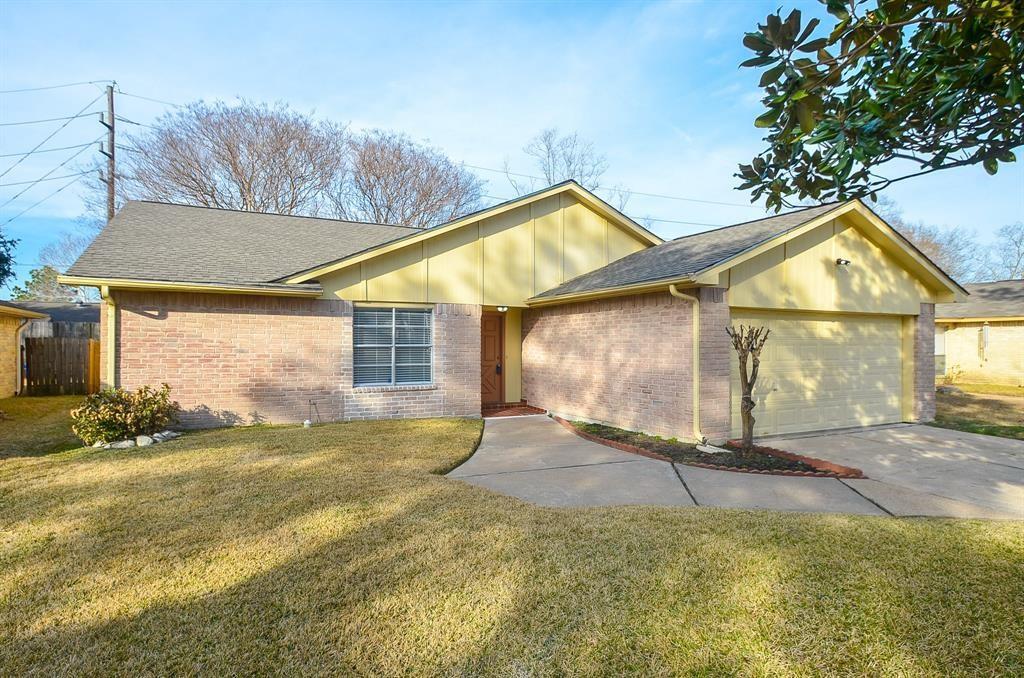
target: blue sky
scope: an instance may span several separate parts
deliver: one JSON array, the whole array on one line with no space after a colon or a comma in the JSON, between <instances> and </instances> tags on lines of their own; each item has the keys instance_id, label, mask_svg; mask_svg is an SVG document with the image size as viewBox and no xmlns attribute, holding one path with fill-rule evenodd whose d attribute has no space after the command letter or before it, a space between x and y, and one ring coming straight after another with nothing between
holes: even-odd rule
<instances>
[{"instance_id":1,"label":"blue sky","mask_svg":"<svg viewBox=\"0 0 1024 678\"><path fill-rule=\"evenodd\" d=\"M554 126L590 138L609 160L606 185L737 205L718 205L632 196L626 210L632 217L654 217L653 229L666 238L754 218L764 214L735 189L735 167L759 152L761 134L751 123L761 109L756 73L736 66L749 55L740 42L743 34L777 7L801 7L806 15L821 14L818 2L783 2L527 3L115 3L7 2L0 4L0 90L114 78L125 92L176 102L200 99L283 101L300 110L353 125L400 130L436 146L466 164L534 173L521 147L542 128ZM967 226L987 243L1000 225L1024 219L1024 162L990 178L979 168L963 168L894 185L887 193L903 207L907 217L946 226ZM4 227L6 235L22 240L16 251L18 271L23 276L37 260L39 248L72 226L82 210L81 189L75 184ZM0 123L72 115L100 92L94 85L0 96ZM27 151L62 123L0 127L0 155ZM63 161L70 151L33 155L3 177L0 183L35 180ZM93 117L68 124L46 147L92 142L103 130ZM118 114L147 123L166 109L165 105L119 96ZM42 182L0 211L0 224L65 183ZM512 197L512 189L500 174L483 171L489 197ZM0 187L1 204L22 187ZM1 172L17 158L0 158ZM79 158L96 157L91 148Z\"/></svg>"}]
</instances>

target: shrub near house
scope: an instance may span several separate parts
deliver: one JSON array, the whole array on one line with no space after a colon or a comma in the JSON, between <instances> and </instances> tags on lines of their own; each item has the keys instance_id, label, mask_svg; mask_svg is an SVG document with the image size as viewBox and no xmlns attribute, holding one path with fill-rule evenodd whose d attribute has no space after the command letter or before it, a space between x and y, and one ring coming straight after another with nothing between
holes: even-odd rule
<instances>
[{"instance_id":1,"label":"shrub near house","mask_svg":"<svg viewBox=\"0 0 1024 678\"><path fill-rule=\"evenodd\" d=\"M176 422L180 408L178 402L170 400L170 387L164 383L159 390L149 386L143 386L133 392L118 388L104 390L89 397L82 406L72 411L73 431L83 442L90 444L122 440L155 433Z\"/></svg>"}]
</instances>

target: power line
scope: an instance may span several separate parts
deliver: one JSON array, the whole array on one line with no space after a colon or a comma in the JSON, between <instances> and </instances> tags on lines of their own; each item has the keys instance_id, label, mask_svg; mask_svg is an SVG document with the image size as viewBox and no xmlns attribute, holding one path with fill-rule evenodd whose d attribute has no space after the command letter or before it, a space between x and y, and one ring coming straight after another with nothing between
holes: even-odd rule
<instances>
[{"instance_id":1,"label":"power line","mask_svg":"<svg viewBox=\"0 0 1024 678\"><path fill-rule=\"evenodd\" d=\"M88 142L88 143L48 149L42 149L35 151L36 154L54 152L69 150L90 146L95 142ZM22 151L21 153L1 154L0 158L15 157L26 154Z\"/></svg>"},{"instance_id":2,"label":"power line","mask_svg":"<svg viewBox=\"0 0 1024 678\"><path fill-rule=\"evenodd\" d=\"M45 119L4 123L0 123L0 126L16 126L37 124L51 122L66 120L72 120L77 118L86 117L99 113L99 111L93 111L72 116L60 117Z\"/></svg>"},{"instance_id":3,"label":"power line","mask_svg":"<svg viewBox=\"0 0 1024 678\"><path fill-rule=\"evenodd\" d=\"M0 91L0 94L8 94L39 91L57 89L78 86L114 82L111 80L96 80L92 81L86 81L47 86L27 88Z\"/></svg>"},{"instance_id":4,"label":"power line","mask_svg":"<svg viewBox=\"0 0 1024 678\"><path fill-rule=\"evenodd\" d=\"M86 170L78 173L43 179L43 178L31 181L13 182L4 184L0 184L0 187L7 187L31 184L39 183L41 181L53 181L78 176L89 173L92 170Z\"/></svg>"},{"instance_id":5,"label":"power line","mask_svg":"<svg viewBox=\"0 0 1024 678\"><path fill-rule=\"evenodd\" d=\"M81 179L81 175L77 175L74 179L46 196L32 205L2 223L3 227L7 225L44 202L55 196Z\"/></svg>"},{"instance_id":6,"label":"power line","mask_svg":"<svg viewBox=\"0 0 1024 678\"><path fill-rule=\"evenodd\" d=\"M120 89L116 89L117 93L129 97L148 101L167 105L178 108L182 107L182 105L164 100L130 93L124 91Z\"/></svg>"},{"instance_id":7,"label":"power line","mask_svg":"<svg viewBox=\"0 0 1024 678\"><path fill-rule=\"evenodd\" d=\"M52 180L47 178L56 171L66 165L82 153L90 146L94 143L98 142L103 136L97 138L94 142L84 145L76 152L34 182L31 183L15 195L0 205L1 210L29 190L38 182Z\"/></svg>"},{"instance_id":8,"label":"power line","mask_svg":"<svg viewBox=\"0 0 1024 678\"><path fill-rule=\"evenodd\" d=\"M28 157L37 150L58 133L70 124L71 118L62 125L52 132L31 150L23 155L12 165L6 170L0 173L0 177L4 176L17 166ZM82 113L90 107L105 94L101 93L96 98L91 101L78 112L76 116Z\"/></svg>"},{"instance_id":9,"label":"power line","mask_svg":"<svg viewBox=\"0 0 1024 678\"><path fill-rule=\"evenodd\" d=\"M601 187L598 191L605 191L623 194L634 195L681 201L724 206L729 206L761 209L756 205L706 200L681 196L677 196L636 191L629 189L623 189L607 187ZM463 164L467 167L474 169L508 175L517 177L526 178L543 181L547 181L546 178L537 176L485 167L467 164Z\"/></svg>"}]
</instances>

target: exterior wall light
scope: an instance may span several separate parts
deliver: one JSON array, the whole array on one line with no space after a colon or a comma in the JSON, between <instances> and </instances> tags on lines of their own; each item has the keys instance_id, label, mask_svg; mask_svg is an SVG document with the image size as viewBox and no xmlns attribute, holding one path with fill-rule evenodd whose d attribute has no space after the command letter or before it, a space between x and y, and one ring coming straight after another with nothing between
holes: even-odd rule
<instances>
[{"instance_id":1,"label":"exterior wall light","mask_svg":"<svg viewBox=\"0 0 1024 678\"><path fill-rule=\"evenodd\" d=\"M498 306L497 309L498 311L503 313L508 311L508 307L506 306Z\"/></svg>"},{"instance_id":2,"label":"exterior wall light","mask_svg":"<svg viewBox=\"0 0 1024 678\"><path fill-rule=\"evenodd\" d=\"M851 261L847 259L840 258L836 259L836 261L837 266L849 266L851 263Z\"/></svg>"}]
</instances>

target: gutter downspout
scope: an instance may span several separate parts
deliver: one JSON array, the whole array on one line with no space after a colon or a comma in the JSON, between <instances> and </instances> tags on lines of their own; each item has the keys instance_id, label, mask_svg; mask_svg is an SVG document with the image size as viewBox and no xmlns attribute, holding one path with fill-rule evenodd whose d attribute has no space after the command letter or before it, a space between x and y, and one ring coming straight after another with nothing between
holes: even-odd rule
<instances>
[{"instance_id":1,"label":"gutter downspout","mask_svg":"<svg viewBox=\"0 0 1024 678\"><path fill-rule=\"evenodd\" d=\"M22 331L32 319L30 318L22 319L15 331L15 341L17 348L16 364L17 370L16 374L17 382L15 392L17 396L23 391L24 367L22 359L23 353L22 339L21 335Z\"/></svg>"},{"instance_id":2,"label":"gutter downspout","mask_svg":"<svg viewBox=\"0 0 1024 678\"><path fill-rule=\"evenodd\" d=\"M671 296L691 302L692 308L692 358L693 372L692 387L693 435L699 444L706 444L707 439L702 432L700 426L700 302L698 296L678 291L676 284L669 284L668 290Z\"/></svg>"},{"instance_id":3,"label":"gutter downspout","mask_svg":"<svg viewBox=\"0 0 1024 678\"><path fill-rule=\"evenodd\" d=\"M107 337L100 337L106 342L107 358L105 367L106 375L107 388L116 388L116 305L108 287L105 285L100 287L100 295L106 304L107 320L106 327L107 333Z\"/></svg>"}]
</instances>

